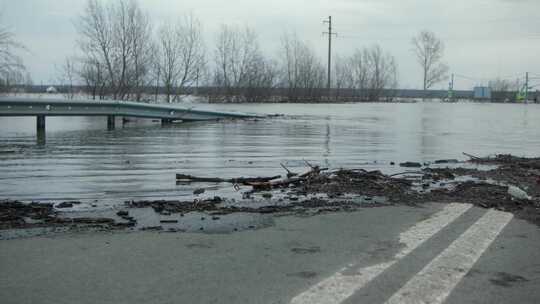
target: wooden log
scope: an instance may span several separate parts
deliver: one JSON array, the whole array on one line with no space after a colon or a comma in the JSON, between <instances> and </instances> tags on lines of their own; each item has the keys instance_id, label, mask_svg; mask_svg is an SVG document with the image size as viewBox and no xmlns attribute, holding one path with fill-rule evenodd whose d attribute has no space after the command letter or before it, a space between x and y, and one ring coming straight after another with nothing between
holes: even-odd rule
<instances>
[{"instance_id":1,"label":"wooden log","mask_svg":"<svg viewBox=\"0 0 540 304\"><path fill-rule=\"evenodd\" d=\"M183 174L176 174L176 180L183 182L202 182L221 183L225 183L242 184L262 182L267 182L281 178L281 175L274 176L268 177L261 177L247 178L243 177L227 179L212 177L211 178L205 177L199 177Z\"/></svg>"},{"instance_id":2,"label":"wooden log","mask_svg":"<svg viewBox=\"0 0 540 304\"><path fill-rule=\"evenodd\" d=\"M256 182L246 183L246 185L248 185L252 186L254 191L259 191L272 190L270 189L286 186L290 185L288 184L296 183L307 180L307 178L305 177L293 177L282 180L263 182Z\"/></svg>"}]
</instances>

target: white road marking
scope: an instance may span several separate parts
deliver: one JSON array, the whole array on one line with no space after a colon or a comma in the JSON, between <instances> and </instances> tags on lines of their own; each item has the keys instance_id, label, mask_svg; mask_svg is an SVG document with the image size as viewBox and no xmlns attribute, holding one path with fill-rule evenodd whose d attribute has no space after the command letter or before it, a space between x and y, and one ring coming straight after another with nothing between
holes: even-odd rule
<instances>
[{"instance_id":1,"label":"white road marking","mask_svg":"<svg viewBox=\"0 0 540 304\"><path fill-rule=\"evenodd\" d=\"M306 290L292 299L290 304L313 304L322 303L327 304L336 303L340 303L352 295L357 290L361 288L381 273L407 255L419 246L472 207L470 204L461 204L453 203L447 205L440 211L435 214L431 217L418 223L408 230L400 234L400 242L404 244L404 248L390 261L359 269L356 273L352 274L347 272L353 265L343 268L338 272Z\"/></svg>"},{"instance_id":2,"label":"white road marking","mask_svg":"<svg viewBox=\"0 0 540 304\"><path fill-rule=\"evenodd\" d=\"M413 303L443 303L450 293L471 268L509 222L513 219L513 214L492 210L490 210L438 256L427 265L385 303L390 304Z\"/></svg>"}]
</instances>

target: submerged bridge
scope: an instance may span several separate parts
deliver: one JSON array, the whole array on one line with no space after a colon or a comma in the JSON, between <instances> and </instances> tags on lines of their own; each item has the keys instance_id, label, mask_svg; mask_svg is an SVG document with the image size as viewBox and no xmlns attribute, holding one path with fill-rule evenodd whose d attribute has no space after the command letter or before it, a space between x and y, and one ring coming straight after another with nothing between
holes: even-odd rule
<instances>
[{"instance_id":1,"label":"submerged bridge","mask_svg":"<svg viewBox=\"0 0 540 304\"><path fill-rule=\"evenodd\" d=\"M161 104L150 104L125 101L83 100L45 99L13 98L0 98L0 116L36 116L36 126L38 133L45 133L45 116L107 116L108 129L115 129L115 117L134 117L156 119L160 119L163 125L177 121L195 121L214 120L232 118L260 118L261 116L243 113L196 110L191 108Z\"/></svg>"}]
</instances>

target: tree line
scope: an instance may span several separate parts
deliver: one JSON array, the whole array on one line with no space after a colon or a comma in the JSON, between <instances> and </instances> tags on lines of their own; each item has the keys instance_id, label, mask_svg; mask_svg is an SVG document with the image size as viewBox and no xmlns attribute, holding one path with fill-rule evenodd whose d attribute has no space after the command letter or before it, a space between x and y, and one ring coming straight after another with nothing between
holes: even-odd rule
<instances>
[{"instance_id":1,"label":"tree line","mask_svg":"<svg viewBox=\"0 0 540 304\"><path fill-rule=\"evenodd\" d=\"M75 24L78 35L76 53L67 58L59 70L59 81L68 90L68 97L73 97L75 90L83 86L86 92L95 99L142 100L161 98L168 102L179 101L182 95L196 93L194 88L205 87L205 94L215 101L327 101L337 98L351 98L355 100L379 100L392 97L382 92L390 92L398 87L398 65L394 56L377 44L356 48L347 56L334 55L331 92L325 89L327 68L311 44L292 32L282 34L279 49L272 54L266 53L261 49L257 33L249 27L223 24L215 35L212 45L206 45L201 22L192 14L179 17L175 22L168 22L155 26L136 0L119 0L105 3L101 0L87 0L84 10L76 19ZM423 31L411 39L412 50L422 71L423 89L426 90L448 79L448 67L443 61L445 44L431 32ZM24 51L24 47L15 40L11 32L0 28L0 89L9 87L10 83L31 83L30 78L20 57L14 51ZM498 90L512 89L512 85L495 80L491 83Z\"/></svg>"},{"instance_id":2,"label":"tree line","mask_svg":"<svg viewBox=\"0 0 540 304\"><path fill-rule=\"evenodd\" d=\"M211 98L232 101L259 101L283 98L293 101L328 97L323 89L326 78L326 68L312 46L292 32L283 34L279 49L273 57L261 50L257 33L252 28L225 24L220 27L212 46L205 45L201 22L193 15L182 16L172 23L166 22L157 27L153 25L148 16L135 0L121 0L106 4L99 0L88 0L84 11L77 20L76 26L79 37L77 42L78 54L67 59L62 69L64 84L83 83L92 98L104 98L140 100L160 96L170 102L179 100L182 95L198 86L212 87ZM353 89L359 97L377 99L383 89L397 87L397 64L395 58L378 45L356 50L352 56L340 57L333 76L333 85L341 89ZM274 96L277 88L286 92L285 96Z\"/></svg>"}]
</instances>

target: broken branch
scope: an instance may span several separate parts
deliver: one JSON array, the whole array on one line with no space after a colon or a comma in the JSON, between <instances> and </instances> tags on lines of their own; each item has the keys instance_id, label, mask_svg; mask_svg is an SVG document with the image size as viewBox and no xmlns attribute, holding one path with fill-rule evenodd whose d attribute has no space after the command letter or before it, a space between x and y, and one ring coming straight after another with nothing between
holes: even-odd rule
<instances>
[{"instance_id":1,"label":"broken branch","mask_svg":"<svg viewBox=\"0 0 540 304\"><path fill-rule=\"evenodd\" d=\"M299 173L295 173L289 170L286 166L281 163L280 162L281 167L287 171L287 178L294 177L292 176L297 176L298 174Z\"/></svg>"},{"instance_id":2,"label":"broken branch","mask_svg":"<svg viewBox=\"0 0 540 304\"><path fill-rule=\"evenodd\" d=\"M463 152L462 151L463 155L464 155L472 159L477 160L482 160L482 158L476 156Z\"/></svg>"}]
</instances>

